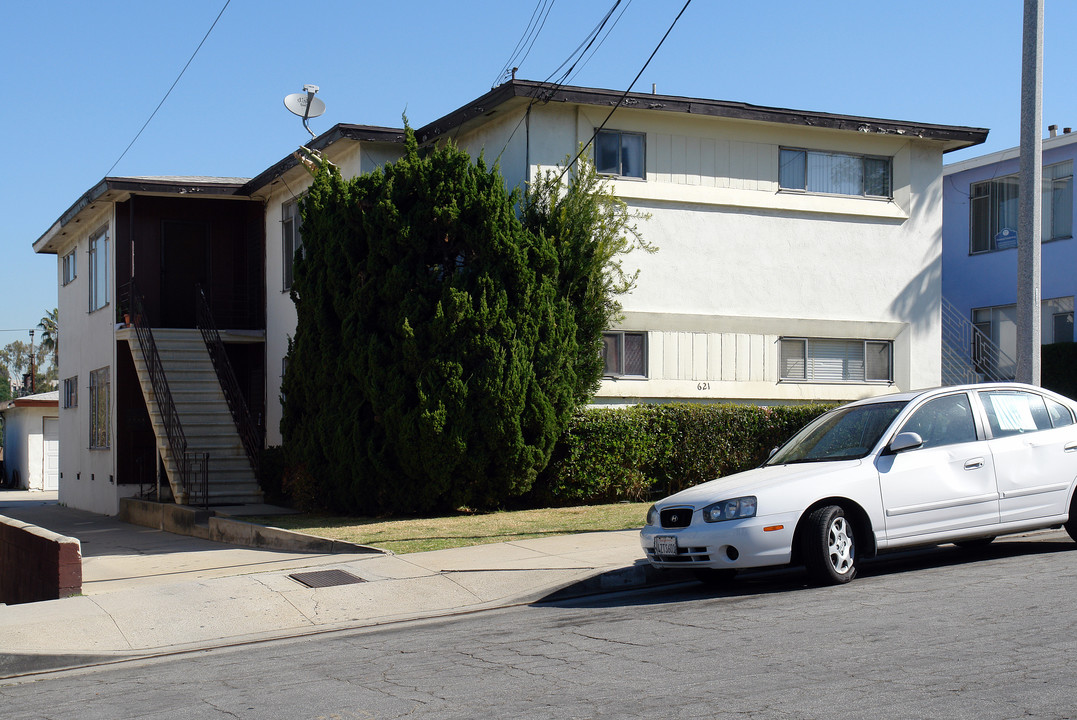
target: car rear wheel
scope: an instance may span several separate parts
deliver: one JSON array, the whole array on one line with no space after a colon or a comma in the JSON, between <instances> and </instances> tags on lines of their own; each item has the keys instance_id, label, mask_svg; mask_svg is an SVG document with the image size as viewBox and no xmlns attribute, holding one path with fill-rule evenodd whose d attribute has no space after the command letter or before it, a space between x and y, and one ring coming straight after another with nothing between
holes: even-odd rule
<instances>
[{"instance_id":1,"label":"car rear wheel","mask_svg":"<svg viewBox=\"0 0 1077 720\"><path fill-rule=\"evenodd\" d=\"M1077 495L1071 503L1069 515L1069 519L1063 524L1066 531L1073 540L1077 541Z\"/></svg>"},{"instance_id":2,"label":"car rear wheel","mask_svg":"<svg viewBox=\"0 0 1077 720\"><path fill-rule=\"evenodd\" d=\"M809 515L802 537L802 554L810 579L819 584L842 584L851 581L856 575L855 539L852 525L840 506L827 506L817 509Z\"/></svg>"}]
</instances>

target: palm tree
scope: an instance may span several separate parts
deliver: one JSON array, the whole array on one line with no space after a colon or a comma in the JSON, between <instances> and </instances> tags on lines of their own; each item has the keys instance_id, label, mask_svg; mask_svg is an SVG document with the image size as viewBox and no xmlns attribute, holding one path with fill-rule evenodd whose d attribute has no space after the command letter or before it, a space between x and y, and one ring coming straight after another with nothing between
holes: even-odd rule
<instances>
[{"instance_id":1,"label":"palm tree","mask_svg":"<svg viewBox=\"0 0 1077 720\"><path fill-rule=\"evenodd\" d=\"M40 349L42 354L45 355L51 353L53 356L53 364L58 366L58 309L54 308L46 313L37 326L41 330Z\"/></svg>"}]
</instances>

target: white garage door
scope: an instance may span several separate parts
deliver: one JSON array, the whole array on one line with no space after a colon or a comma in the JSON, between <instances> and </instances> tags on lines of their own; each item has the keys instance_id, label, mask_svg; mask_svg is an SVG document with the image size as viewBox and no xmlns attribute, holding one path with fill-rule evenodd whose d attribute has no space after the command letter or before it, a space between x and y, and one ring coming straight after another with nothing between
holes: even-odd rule
<instances>
[{"instance_id":1,"label":"white garage door","mask_svg":"<svg viewBox=\"0 0 1077 720\"><path fill-rule=\"evenodd\" d=\"M58 418L44 418L43 431L43 478L45 491L53 491L58 490L59 445L58 440Z\"/></svg>"}]
</instances>

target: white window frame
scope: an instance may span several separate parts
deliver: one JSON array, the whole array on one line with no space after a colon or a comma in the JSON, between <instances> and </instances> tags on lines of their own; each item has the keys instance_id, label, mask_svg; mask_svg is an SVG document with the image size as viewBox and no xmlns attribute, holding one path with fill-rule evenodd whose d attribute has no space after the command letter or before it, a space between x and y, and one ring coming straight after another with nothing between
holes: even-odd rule
<instances>
[{"instance_id":1,"label":"white window frame","mask_svg":"<svg viewBox=\"0 0 1077 720\"><path fill-rule=\"evenodd\" d=\"M99 230L90 236L88 252L89 282L89 312L94 312L107 306L109 302L109 240L108 227Z\"/></svg>"},{"instance_id":2,"label":"white window frame","mask_svg":"<svg viewBox=\"0 0 1077 720\"><path fill-rule=\"evenodd\" d=\"M282 203L282 291L286 292L291 289L294 279L294 267L295 257L297 253L301 254L303 250L301 231L301 215L299 209L300 197Z\"/></svg>"},{"instance_id":3,"label":"white window frame","mask_svg":"<svg viewBox=\"0 0 1077 720\"><path fill-rule=\"evenodd\" d=\"M1019 175L1015 173L969 184L969 256L1017 248L1013 239L1003 247L998 247L998 235L1005 230L1016 232L1019 199ZM1073 159L1044 166L1041 181L1042 206L1041 221L1041 242L1072 238L1073 228ZM984 221L977 222L977 211L986 204ZM1010 213L1004 213L1000 210L1002 203L1010 203ZM1006 197L1002 200L1002 188L1007 188Z\"/></svg>"},{"instance_id":4,"label":"white window frame","mask_svg":"<svg viewBox=\"0 0 1077 720\"><path fill-rule=\"evenodd\" d=\"M823 384L892 384L894 375L893 360L893 344L892 340L866 339L787 337L780 337L779 342L779 381L784 382ZM874 377L868 377L872 362L872 353L885 353L886 377L879 373Z\"/></svg>"},{"instance_id":5,"label":"white window frame","mask_svg":"<svg viewBox=\"0 0 1077 720\"><path fill-rule=\"evenodd\" d=\"M793 192L817 195L827 195L845 197L861 197L875 199L893 199L893 163L891 157L886 156L825 151L794 147L780 147L778 172L779 190L787 192ZM833 158L841 160L853 161L859 165L859 188L857 192L838 192L832 189L813 187L808 162L813 158ZM869 163L885 163L886 191L880 194L868 192ZM786 172L787 168L791 171L796 170L796 179ZM798 169L792 165L796 162L801 163Z\"/></svg>"},{"instance_id":6,"label":"white window frame","mask_svg":"<svg viewBox=\"0 0 1077 720\"><path fill-rule=\"evenodd\" d=\"M613 177L646 180L646 133L606 129L596 130L594 142L593 155L596 169L599 174ZM617 136L618 156L615 169L612 165L606 167L599 167L599 153L598 144L601 138L608 138ZM639 174L629 174L625 172L625 138L638 138L640 143Z\"/></svg>"},{"instance_id":7,"label":"white window frame","mask_svg":"<svg viewBox=\"0 0 1077 720\"><path fill-rule=\"evenodd\" d=\"M63 402L62 407L66 409L78 408L78 375L63 380Z\"/></svg>"},{"instance_id":8,"label":"white window frame","mask_svg":"<svg viewBox=\"0 0 1077 720\"><path fill-rule=\"evenodd\" d=\"M69 253L63 256L62 261L62 285L66 286L72 282L77 278L77 249L72 249Z\"/></svg>"},{"instance_id":9,"label":"white window frame","mask_svg":"<svg viewBox=\"0 0 1077 720\"><path fill-rule=\"evenodd\" d=\"M607 343L611 342L616 343L617 367L612 369L604 368L603 377L608 378L648 378L648 365L647 361L648 349L648 333L639 331L608 331L602 333L603 343L603 359L608 365L607 352ZM640 373L626 372L625 363L625 336L630 336L634 338L639 338L642 346L640 350L642 356Z\"/></svg>"},{"instance_id":10,"label":"white window frame","mask_svg":"<svg viewBox=\"0 0 1077 720\"><path fill-rule=\"evenodd\" d=\"M89 381L89 446L90 450L99 449L108 449L110 445L110 427L111 423L110 410L110 367L106 366L90 372Z\"/></svg>"}]
</instances>

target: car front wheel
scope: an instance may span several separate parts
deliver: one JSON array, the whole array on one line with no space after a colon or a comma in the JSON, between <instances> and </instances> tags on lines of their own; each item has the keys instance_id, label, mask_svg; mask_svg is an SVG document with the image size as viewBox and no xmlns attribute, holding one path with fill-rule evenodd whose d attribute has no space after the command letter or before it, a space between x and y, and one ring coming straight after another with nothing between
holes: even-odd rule
<instances>
[{"instance_id":1,"label":"car front wheel","mask_svg":"<svg viewBox=\"0 0 1077 720\"><path fill-rule=\"evenodd\" d=\"M844 584L856 577L856 566L855 543L853 527L840 506L826 506L817 509L809 515L802 539L802 554L810 579L819 584Z\"/></svg>"}]
</instances>

